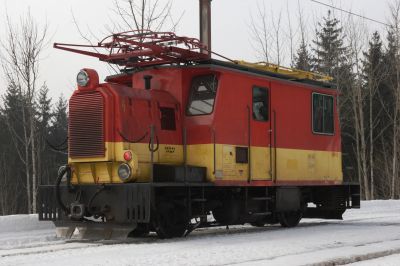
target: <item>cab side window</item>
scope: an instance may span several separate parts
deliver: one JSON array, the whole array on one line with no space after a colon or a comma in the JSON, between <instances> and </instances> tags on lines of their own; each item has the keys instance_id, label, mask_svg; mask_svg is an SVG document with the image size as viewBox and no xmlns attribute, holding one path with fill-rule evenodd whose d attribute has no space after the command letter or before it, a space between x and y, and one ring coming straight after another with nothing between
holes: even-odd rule
<instances>
[{"instance_id":1,"label":"cab side window","mask_svg":"<svg viewBox=\"0 0 400 266\"><path fill-rule=\"evenodd\" d=\"M253 86L252 97L252 107L253 119L259 121L268 121L269 114L268 97L268 92L266 88L254 87Z\"/></svg>"},{"instance_id":2,"label":"cab side window","mask_svg":"<svg viewBox=\"0 0 400 266\"><path fill-rule=\"evenodd\" d=\"M176 130L175 113L175 112L174 108L162 107L160 107L161 119L161 129L166 130Z\"/></svg>"},{"instance_id":3,"label":"cab side window","mask_svg":"<svg viewBox=\"0 0 400 266\"><path fill-rule=\"evenodd\" d=\"M321 134L330 134L328 135L334 134L334 115L333 117L334 109L334 97L330 95L326 95L317 93L312 93L312 124L313 122L312 128L314 133Z\"/></svg>"},{"instance_id":4,"label":"cab side window","mask_svg":"<svg viewBox=\"0 0 400 266\"><path fill-rule=\"evenodd\" d=\"M216 95L218 85L218 81L216 75L204 75L193 78L191 86L190 96L187 109L187 115L203 115L212 113L214 108L214 103Z\"/></svg>"}]
</instances>

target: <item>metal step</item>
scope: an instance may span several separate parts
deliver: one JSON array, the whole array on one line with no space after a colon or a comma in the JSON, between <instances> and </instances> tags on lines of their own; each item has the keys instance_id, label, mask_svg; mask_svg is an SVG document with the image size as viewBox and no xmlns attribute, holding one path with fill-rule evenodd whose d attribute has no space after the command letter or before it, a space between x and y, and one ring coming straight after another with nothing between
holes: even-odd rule
<instances>
[{"instance_id":1,"label":"metal step","mask_svg":"<svg viewBox=\"0 0 400 266\"><path fill-rule=\"evenodd\" d=\"M264 212L260 213L251 213L252 216L267 216L273 214L270 212Z\"/></svg>"},{"instance_id":2,"label":"metal step","mask_svg":"<svg viewBox=\"0 0 400 266\"><path fill-rule=\"evenodd\" d=\"M251 200L260 201L265 201L263 200L267 201L265 200L271 200L271 197L255 197L251 198Z\"/></svg>"},{"instance_id":3,"label":"metal step","mask_svg":"<svg viewBox=\"0 0 400 266\"><path fill-rule=\"evenodd\" d=\"M190 200L193 202L205 202L208 200L200 198L199 198L195 198Z\"/></svg>"}]
</instances>

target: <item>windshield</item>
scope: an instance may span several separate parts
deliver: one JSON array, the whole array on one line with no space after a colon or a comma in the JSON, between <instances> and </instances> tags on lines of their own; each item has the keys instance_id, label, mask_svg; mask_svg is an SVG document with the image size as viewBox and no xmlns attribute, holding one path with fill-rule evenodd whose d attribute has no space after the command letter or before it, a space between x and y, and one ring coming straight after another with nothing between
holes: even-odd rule
<instances>
[{"instance_id":1,"label":"windshield","mask_svg":"<svg viewBox=\"0 0 400 266\"><path fill-rule=\"evenodd\" d=\"M193 78L191 86L191 89L187 112L188 115L200 115L209 114L213 112L214 103L218 84L218 79L217 81L216 75L204 75Z\"/></svg>"}]
</instances>

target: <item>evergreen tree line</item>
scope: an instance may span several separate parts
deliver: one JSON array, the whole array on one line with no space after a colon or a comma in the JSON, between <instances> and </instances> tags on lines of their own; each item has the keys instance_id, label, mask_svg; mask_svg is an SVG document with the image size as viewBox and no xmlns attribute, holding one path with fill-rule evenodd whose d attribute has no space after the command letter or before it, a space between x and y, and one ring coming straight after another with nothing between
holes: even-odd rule
<instances>
[{"instance_id":1,"label":"evergreen tree line","mask_svg":"<svg viewBox=\"0 0 400 266\"><path fill-rule=\"evenodd\" d=\"M61 95L56 103L52 103L48 93L48 89L45 85L40 89L35 97L33 104L34 116L33 114L34 133L32 137L35 138L36 144L32 153L32 148L31 141L25 142L25 136L31 123L30 119L24 119L23 115L27 113L27 109L29 105L26 95L22 94L15 84L10 84L2 96L2 104L0 112L0 215L4 215L20 213L32 213L32 206L26 203L32 202L33 194L36 193L37 188L33 186L32 180L26 180L26 169L32 172L32 162L36 162L37 176L37 185L44 184L53 184L59 166L67 162L66 144L67 128L67 102ZM26 159L25 154L30 154ZM32 156L35 156L35 160L32 160ZM29 194L31 199L27 200ZM27 189L31 192L27 194Z\"/></svg>"},{"instance_id":2,"label":"evergreen tree line","mask_svg":"<svg viewBox=\"0 0 400 266\"><path fill-rule=\"evenodd\" d=\"M337 105L339 110L342 139L343 167L345 181L360 182L362 189L363 199L375 199L400 198L399 156L400 148L400 71L399 20L394 19L393 25L386 31L383 42L381 34L375 31L369 38L367 46L362 37L365 33L356 24L346 25L346 31L338 19L329 12L317 26L316 33L312 43L308 44L301 42L295 55L292 64L295 68L307 71L313 71L333 77L332 83L339 94Z\"/></svg>"}]
</instances>

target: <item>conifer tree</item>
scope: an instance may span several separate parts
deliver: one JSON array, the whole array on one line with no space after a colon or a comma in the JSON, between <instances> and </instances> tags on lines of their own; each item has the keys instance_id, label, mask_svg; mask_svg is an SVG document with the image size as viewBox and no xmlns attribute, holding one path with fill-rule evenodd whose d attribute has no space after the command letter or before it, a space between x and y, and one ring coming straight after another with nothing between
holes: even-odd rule
<instances>
[{"instance_id":1,"label":"conifer tree","mask_svg":"<svg viewBox=\"0 0 400 266\"><path fill-rule=\"evenodd\" d=\"M52 118L48 136L47 143L50 147L50 149L52 156L52 161L51 165L48 165L49 172L48 175L47 183L53 183L57 175L57 171L60 166L67 163L67 154L68 142L67 135L68 129L67 102L62 94L55 105Z\"/></svg>"},{"instance_id":2,"label":"conifer tree","mask_svg":"<svg viewBox=\"0 0 400 266\"><path fill-rule=\"evenodd\" d=\"M3 95L3 104L0 110L0 170L2 174L0 176L0 213L5 214L26 213L28 210L25 203L27 201L26 194L21 188L27 185L24 176L24 168L20 166L22 165L21 158L24 151L21 140L23 136L21 108L25 102L18 89L14 84L8 86L4 95Z\"/></svg>"},{"instance_id":3,"label":"conifer tree","mask_svg":"<svg viewBox=\"0 0 400 266\"><path fill-rule=\"evenodd\" d=\"M311 71L312 69L312 58L308 50L307 45L303 42L302 42L299 47L294 58L293 67L300 70L307 71Z\"/></svg>"},{"instance_id":4,"label":"conifer tree","mask_svg":"<svg viewBox=\"0 0 400 266\"><path fill-rule=\"evenodd\" d=\"M377 146L376 138L381 135L386 133L388 128L385 122L385 115L382 111L384 107L382 104L384 99L379 95L385 91L383 86L385 77L385 73L383 65L383 55L382 42L378 32L374 32L370 41L369 42L368 50L363 53L364 57L362 65L365 95L364 107L366 116L366 123L367 130L366 139L368 139L369 167L370 191L370 198L375 200L376 188L376 183L382 182L385 178L383 176L375 182L375 157L381 147ZM378 174L382 171L376 171ZM378 184L379 187L382 184Z\"/></svg>"},{"instance_id":5,"label":"conifer tree","mask_svg":"<svg viewBox=\"0 0 400 266\"><path fill-rule=\"evenodd\" d=\"M48 166L50 160L51 162L51 157L50 150L46 142L49 136L49 123L52 117L51 108L51 100L48 95L49 90L47 86L43 85L39 91L38 97L36 105L37 120L37 139L38 146L37 152L38 174L38 180L39 184L43 183L47 183L49 175Z\"/></svg>"},{"instance_id":6,"label":"conifer tree","mask_svg":"<svg viewBox=\"0 0 400 266\"><path fill-rule=\"evenodd\" d=\"M387 119L387 123L390 127L390 132L382 143L386 143L387 147L386 152L389 154L385 162L387 162L387 173L390 177L390 198L394 199L399 195L398 187L399 181L399 169L398 164L400 140L398 135L400 131L400 55L399 57L400 50L399 43L400 45L399 20L399 14L397 12L393 24L393 26L389 29L387 37L387 45L384 57L384 70L387 76L385 78L385 90L382 96L386 112Z\"/></svg>"},{"instance_id":7,"label":"conifer tree","mask_svg":"<svg viewBox=\"0 0 400 266\"><path fill-rule=\"evenodd\" d=\"M50 118L51 120L51 100L48 96L49 88L45 85L43 85L40 90L39 93L37 102L37 106L38 120L38 124L40 128L40 130L46 131L48 129Z\"/></svg>"},{"instance_id":8,"label":"conifer tree","mask_svg":"<svg viewBox=\"0 0 400 266\"><path fill-rule=\"evenodd\" d=\"M63 141L64 141L67 135L67 126L68 121L67 114L67 106L68 108L67 102L64 97L65 96L61 95L58 100L55 107L54 114L54 118L52 127L51 132L54 138L54 140Z\"/></svg>"},{"instance_id":9,"label":"conifer tree","mask_svg":"<svg viewBox=\"0 0 400 266\"><path fill-rule=\"evenodd\" d=\"M338 72L339 68L345 64L346 60L346 48L343 42L343 29L340 25L340 21L332 16L330 11L328 11L328 16L323 18L323 23L318 23L319 27L316 33L316 38L313 42L315 46L314 46L313 50L314 54L313 59L313 70L320 73L333 77L337 80Z\"/></svg>"}]
</instances>

